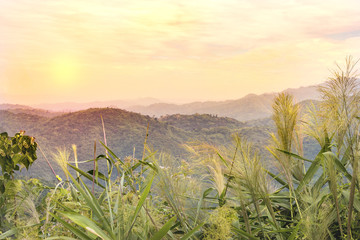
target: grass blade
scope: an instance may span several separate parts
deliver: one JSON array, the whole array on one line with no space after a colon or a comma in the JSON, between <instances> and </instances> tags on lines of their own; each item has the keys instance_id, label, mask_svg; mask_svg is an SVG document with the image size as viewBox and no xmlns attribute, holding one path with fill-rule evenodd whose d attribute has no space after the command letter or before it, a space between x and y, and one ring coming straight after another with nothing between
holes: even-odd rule
<instances>
[{"instance_id":1,"label":"grass blade","mask_svg":"<svg viewBox=\"0 0 360 240\"><path fill-rule=\"evenodd\" d=\"M137 206L134 213L131 221L132 223L128 231L127 236L129 235L135 223L136 219L137 216L145 201L150 191L152 183L154 179L155 175L154 174L151 178L151 179L145 188L140 198Z\"/></svg>"},{"instance_id":2,"label":"grass blade","mask_svg":"<svg viewBox=\"0 0 360 240\"><path fill-rule=\"evenodd\" d=\"M280 149L276 149L276 150L284 153L292 157L305 161L312 163L313 161L314 160L310 160L305 158L293 153Z\"/></svg>"},{"instance_id":3,"label":"grass blade","mask_svg":"<svg viewBox=\"0 0 360 240\"><path fill-rule=\"evenodd\" d=\"M163 227L152 236L150 240L159 240L163 239L163 238L169 231L175 222L176 220L176 216L173 217L163 225Z\"/></svg>"},{"instance_id":4,"label":"grass blade","mask_svg":"<svg viewBox=\"0 0 360 240\"><path fill-rule=\"evenodd\" d=\"M232 229L235 232L239 235L245 238L253 240L258 240L258 238L253 236L254 235L251 235L248 233L240 229L233 226Z\"/></svg>"},{"instance_id":5,"label":"grass blade","mask_svg":"<svg viewBox=\"0 0 360 240\"><path fill-rule=\"evenodd\" d=\"M77 213L70 212L66 212L58 211L60 213L71 220L72 221L76 224L84 228L88 231L105 240L111 240L107 234L94 222L90 219L84 216Z\"/></svg>"},{"instance_id":6,"label":"grass blade","mask_svg":"<svg viewBox=\"0 0 360 240\"><path fill-rule=\"evenodd\" d=\"M56 219L59 222L66 228L72 232L74 234L81 239L86 240L93 240L96 239L87 235L81 230L77 228L66 222L54 214L52 213L49 214Z\"/></svg>"},{"instance_id":7,"label":"grass blade","mask_svg":"<svg viewBox=\"0 0 360 240\"><path fill-rule=\"evenodd\" d=\"M96 217L100 220L103 225L103 226L110 234L111 230L111 226L109 222L105 217L105 215L101 208L100 204L94 196L86 186L80 178L81 184L85 187L81 187L81 186L73 177L69 172L69 177L72 179L73 183L76 187L79 192L84 198L84 199Z\"/></svg>"},{"instance_id":8,"label":"grass blade","mask_svg":"<svg viewBox=\"0 0 360 240\"><path fill-rule=\"evenodd\" d=\"M204 222L200 224L184 235L180 240L186 240L188 239L197 231L206 223Z\"/></svg>"},{"instance_id":9,"label":"grass blade","mask_svg":"<svg viewBox=\"0 0 360 240\"><path fill-rule=\"evenodd\" d=\"M92 181L93 178L92 175L89 174L74 166L70 164L67 165L69 166L79 173L83 176ZM102 188L106 188L101 184L99 183L97 179L96 178L95 183Z\"/></svg>"}]
</instances>

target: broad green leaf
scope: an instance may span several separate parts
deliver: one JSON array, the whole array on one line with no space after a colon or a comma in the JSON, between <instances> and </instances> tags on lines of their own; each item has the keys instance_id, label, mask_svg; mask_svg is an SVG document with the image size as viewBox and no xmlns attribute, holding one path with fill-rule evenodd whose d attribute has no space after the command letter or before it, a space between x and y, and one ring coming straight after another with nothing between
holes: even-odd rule
<instances>
[{"instance_id":1,"label":"broad green leaf","mask_svg":"<svg viewBox=\"0 0 360 240\"><path fill-rule=\"evenodd\" d=\"M93 180L93 176L85 172L78 168L77 168L74 166L70 164L67 165L69 166L74 169L74 170L78 172L83 176L92 181ZM95 183L102 188L106 188L100 183L99 183L97 179L95 179Z\"/></svg>"},{"instance_id":2,"label":"broad green leaf","mask_svg":"<svg viewBox=\"0 0 360 240\"><path fill-rule=\"evenodd\" d=\"M269 175L278 182L282 185L286 187L287 188L288 188L288 184L277 175L276 175L265 169L264 169L267 174Z\"/></svg>"},{"instance_id":3,"label":"broad green leaf","mask_svg":"<svg viewBox=\"0 0 360 240\"><path fill-rule=\"evenodd\" d=\"M112 208L111 206L112 204L111 197L110 199L109 193L111 193L111 189L110 191L109 188L107 181L105 184L106 184L106 196L108 204L109 214L109 220L111 227L112 231L114 231L114 220Z\"/></svg>"},{"instance_id":4,"label":"broad green leaf","mask_svg":"<svg viewBox=\"0 0 360 240\"><path fill-rule=\"evenodd\" d=\"M74 238L62 236L57 236L53 237L45 238L45 240L56 240L60 239L67 240L79 240L76 238Z\"/></svg>"},{"instance_id":5,"label":"broad green leaf","mask_svg":"<svg viewBox=\"0 0 360 240\"><path fill-rule=\"evenodd\" d=\"M123 165L124 165L123 161L121 161L121 159L117 157L115 153L111 150L101 141L100 142L107 151L118 161Z\"/></svg>"},{"instance_id":6,"label":"broad green leaf","mask_svg":"<svg viewBox=\"0 0 360 240\"><path fill-rule=\"evenodd\" d=\"M354 199L354 207L359 213L360 211L360 204L359 195L355 195L357 196ZM350 194L349 189L344 189L342 192L342 194L348 203L350 196Z\"/></svg>"},{"instance_id":7,"label":"broad green leaf","mask_svg":"<svg viewBox=\"0 0 360 240\"><path fill-rule=\"evenodd\" d=\"M176 220L176 216L173 217L163 225L163 227L152 236L150 240L159 240L163 239L163 238L169 231L175 222Z\"/></svg>"},{"instance_id":8,"label":"broad green leaf","mask_svg":"<svg viewBox=\"0 0 360 240\"><path fill-rule=\"evenodd\" d=\"M154 164L150 162L147 162L139 160L140 163L144 165L148 166L156 172L158 172L158 170Z\"/></svg>"},{"instance_id":9,"label":"broad green leaf","mask_svg":"<svg viewBox=\"0 0 360 240\"><path fill-rule=\"evenodd\" d=\"M204 222L200 224L184 235L180 240L186 240L188 239L202 227L205 223L206 222Z\"/></svg>"},{"instance_id":10,"label":"broad green leaf","mask_svg":"<svg viewBox=\"0 0 360 240\"><path fill-rule=\"evenodd\" d=\"M317 193L317 192L321 191L321 190L326 183L327 185L327 180L325 174L326 173L322 173L315 183L312 187L311 189L313 193Z\"/></svg>"},{"instance_id":11,"label":"broad green leaf","mask_svg":"<svg viewBox=\"0 0 360 240\"><path fill-rule=\"evenodd\" d=\"M88 231L97 236L105 240L111 240L111 238L94 222L88 218L84 216L77 213L71 212L67 212L57 211L60 213L71 220L76 224L84 228Z\"/></svg>"},{"instance_id":12,"label":"broad green leaf","mask_svg":"<svg viewBox=\"0 0 360 240\"><path fill-rule=\"evenodd\" d=\"M216 152L219 157L226 167L228 167L228 163L226 161L221 155L219 152Z\"/></svg>"},{"instance_id":13,"label":"broad green leaf","mask_svg":"<svg viewBox=\"0 0 360 240\"><path fill-rule=\"evenodd\" d=\"M153 175L142 193L136 208L131 221L132 223L128 231L127 236L131 232L132 228L134 225L139 212L143 205L150 191L152 183L154 179L155 175Z\"/></svg>"},{"instance_id":14,"label":"broad green leaf","mask_svg":"<svg viewBox=\"0 0 360 240\"><path fill-rule=\"evenodd\" d=\"M280 149L276 149L276 150L284 153L295 158L305 161L310 162L311 162L312 164L313 160L310 160L305 158L293 153Z\"/></svg>"},{"instance_id":15,"label":"broad green leaf","mask_svg":"<svg viewBox=\"0 0 360 240\"><path fill-rule=\"evenodd\" d=\"M202 196L198 203L196 215L194 222L195 225L197 222L197 220L199 215L200 209L202 205L203 201L207 196L208 195L215 189L213 188L209 188L204 191Z\"/></svg>"},{"instance_id":16,"label":"broad green leaf","mask_svg":"<svg viewBox=\"0 0 360 240\"><path fill-rule=\"evenodd\" d=\"M233 226L232 229L235 232L240 236L241 236L248 239L254 240L258 240L258 238L253 236L254 235L251 235L248 233L240 229Z\"/></svg>"},{"instance_id":17,"label":"broad green leaf","mask_svg":"<svg viewBox=\"0 0 360 240\"><path fill-rule=\"evenodd\" d=\"M320 166L318 165L320 165L321 157L318 155L307 170L306 173L303 178L300 182L296 190L297 193L299 193L305 185L309 184L318 170Z\"/></svg>"},{"instance_id":18,"label":"broad green leaf","mask_svg":"<svg viewBox=\"0 0 360 240\"><path fill-rule=\"evenodd\" d=\"M292 233L288 239L288 240L292 240L296 239L298 231L300 227L300 223L302 222L299 222L295 228L295 229L292 230Z\"/></svg>"},{"instance_id":19,"label":"broad green leaf","mask_svg":"<svg viewBox=\"0 0 360 240\"><path fill-rule=\"evenodd\" d=\"M337 157L334 153L330 152L326 152L322 154L328 159L331 160L333 160L335 164L339 171L343 173L346 177L347 178L348 178L350 182L352 178L351 174L349 174L347 170L343 164Z\"/></svg>"},{"instance_id":20,"label":"broad green leaf","mask_svg":"<svg viewBox=\"0 0 360 240\"><path fill-rule=\"evenodd\" d=\"M84 231L79 229L75 227L63 220L59 217L52 213L49 214L56 219L59 222L66 228L76 235L78 237L83 240L94 240L95 238L96 237L91 237L88 235L84 233Z\"/></svg>"},{"instance_id":21,"label":"broad green leaf","mask_svg":"<svg viewBox=\"0 0 360 240\"><path fill-rule=\"evenodd\" d=\"M107 181L110 179L103 174L104 173L98 172L97 172L98 178L102 179L101 180ZM87 173L92 176L94 172L94 170L89 170ZM98 180L96 179L95 179L96 181Z\"/></svg>"},{"instance_id":22,"label":"broad green leaf","mask_svg":"<svg viewBox=\"0 0 360 240\"><path fill-rule=\"evenodd\" d=\"M14 235L18 232L18 228L15 228L11 229L0 235L0 239L6 239Z\"/></svg>"},{"instance_id":23,"label":"broad green leaf","mask_svg":"<svg viewBox=\"0 0 360 240\"><path fill-rule=\"evenodd\" d=\"M72 179L73 183L76 187L79 192L83 197L86 202L91 209L94 214L101 222L104 228L110 233L112 232L110 223L109 222L101 208L101 207L97 199L95 198L91 192L83 182L80 178L80 180L83 186L83 187L75 180L73 176L69 173L69 177Z\"/></svg>"}]
</instances>

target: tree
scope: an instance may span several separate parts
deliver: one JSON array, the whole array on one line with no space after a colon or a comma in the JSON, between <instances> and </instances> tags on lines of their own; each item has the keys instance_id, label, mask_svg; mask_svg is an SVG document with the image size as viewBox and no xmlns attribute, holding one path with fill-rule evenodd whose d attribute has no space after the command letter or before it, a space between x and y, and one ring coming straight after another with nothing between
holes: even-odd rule
<instances>
[{"instance_id":1,"label":"tree","mask_svg":"<svg viewBox=\"0 0 360 240\"><path fill-rule=\"evenodd\" d=\"M14 137L9 137L8 133L4 132L0 134L0 164L4 178L7 179L13 178L14 171L18 171L24 168L28 169L37 158L36 152L37 144L34 137L24 135L25 131L21 131L18 133L16 133Z\"/></svg>"}]
</instances>

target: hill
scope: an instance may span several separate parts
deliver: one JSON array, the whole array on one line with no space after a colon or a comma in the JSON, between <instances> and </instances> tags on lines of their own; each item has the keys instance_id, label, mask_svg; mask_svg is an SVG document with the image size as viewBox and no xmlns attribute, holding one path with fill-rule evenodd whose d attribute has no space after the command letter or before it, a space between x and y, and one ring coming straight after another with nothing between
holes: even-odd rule
<instances>
[{"instance_id":1,"label":"hill","mask_svg":"<svg viewBox=\"0 0 360 240\"><path fill-rule=\"evenodd\" d=\"M19 109L31 109L33 108L25 105L13 104L0 104L0 110L4 110Z\"/></svg>"},{"instance_id":2,"label":"hill","mask_svg":"<svg viewBox=\"0 0 360 240\"><path fill-rule=\"evenodd\" d=\"M187 131L193 131L198 132L204 129L214 128L225 127L232 129L237 129L241 128L245 126L245 124L234 119L227 117L218 117L214 115L208 114L197 114L190 115L183 115L179 114L171 115L167 115L158 119L162 122L164 122L181 129Z\"/></svg>"},{"instance_id":3,"label":"hill","mask_svg":"<svg viewBox=\"0 0 360 240\"><path fill-rule=\"evenodd\" d=\"M198 102L178 105L176 104L158 103L147 106L137 106L129 107L126 109L143 114L157 117L174 114L193 114L197 113L202 114L211 114L223 117L228 117L236 119L240 121L247 121L256 119L269 117L271 114L273 100L276 94L272 93L260 94L262 95L250 94L237 100ZM295 89L289 89L282 91L291 93L298 102L311 99L312 100L316 100L320 97L317 91L317 86L310 86L308 87L303 87Z\"/></svg>"},{"instance_id":4,"label":"hill","mask_svg":"<svg viewBox=\"0 0 360 240\"><path fill-rule=\"evenodd\" d=\"M12 136L15 132L19 132L20 130L24 130L33 129L41 123L47 120L48 118L36 115L24 113L14 113L10 110L0 110L0 132L7 132L11 134Z\"/></svg>"},{"instance_id":5,"label":"hill","mask_svg":"<svg viewBox=\"0 0 360 240\"><path fill-rule=\"evenodd\" d=\"M14 104L0 104L0 110L6 110L9 112L15 113L18 114L18 113L34 115L46 117L50 118L64 114L64 112L58 112L47 110L36 108L30 107L30 106Z\"/></svg>"},{"instance_id":6,"label":"hill","mask_svg":"<svg viewBox=\"0 0 360 240\"><path fill-rule=\"evenodd\" d=\"M215 145L231 144L231 134L239 130L244 124L229 118L222 118L205 114L204 116L199 114L192 116L170 116L159 119L119 109L109 108L101 109L90 109L62 115L50 118L24 113L15 113L5 110L0 110L0 120L1 118L0 131L6 131L11 135L21 130L26 130L26 134L36 137L37 142L51 160L51 152L55 151L57 147L64 147L71 150L71 144L76 144L78 149L79 160L82 161L88 160L93 158L94 146L94 141L97 141L97 155L105 152L99 141L104 141L101 117L103 116L108 146L120 157L123 158L127 156L135 154L136 158L141 158L143 150L143 145L146 133L147 124L149 124L149 134L147 142L152 149L173 154L179 158L184 156L187 152L180 145L190 141L205 141ZM39 161L36 162L30 172L31 176L40 173L46 178L51 178L51 171L44 172L44 160L40 152L38 152Z\"/></svg>"},{"instance_id":7,"label":"hill","mask_svg":"<svg viewBox=\"0 0 360 240\"><path fill-rule=\"evenodd\" d=\"M36 104L31 107L22 105L0 104L0 110L7 110L18 113L20 112L34 114L47 117L52 117L60 115L66 112L71 112L83 110L91 108L103 108L108 107L125 109L129 111L135 112L155 117L178 114L186 115L199 114L209 114L221 117L229 117L241 121L246 121L263 118L268 118L271 114L271 107L273 99L276 93L267 93L259 95L251 94L239 99L222 101L213 101L195 102L183 104L175 104L164 102L160 100L152 98L145 98L128 100L101 101L80 103L72 102ZM309 87L291 88L282 91L292 94L297 102L308 100L319 100L319 94L316 88L319 86L307 86Z\"/></svg>"},{"instance_id":8,"label":"hill","mask_svg":"<svg viewBox=\"0 0 360 240\"><path fill-rule=\"evenodd\" d=\"M51 161L52 157L51 153L55 152L57 148L66 148L71 152L71 144L77 145L79 160L84 161L94 158L94 142L97 142L96 155L105 153L104 149L99 142L104 140L101 116L104 121L107 143L109 147L121 158L134 155L138 159L142 157L144 142L146 135L147 127L149 123L149 134L147 140L147 144L156 151L169 153L180 159L187 159L188 153L182 145L189 142L205 142L217 146L233 147L232 134L239 133L253 143L264 157L269 157L265 148L268 144L269 138L269 132L274 132L274 126L270 118L265 118L243 122L227 117L219 117L211 114L175 115L169 115L159 118L155 118L124 110L113 108L95 108L81 111L63 114L53 117L47 117L34 114L20 112L16 113L8 110L0 110L0 132L7 132L12 135L21 130L26 130L26 134L36 137L40 147ZM53 177L40 151L38 151L39 160L35 162L28 174L35 176L40 175L46 179L52 179ZM314 147L314 151L308 151L310 157L312 152L316 152L316 144L305 139L305 145ZM304 109L309 104L309 100L301 103ZM61 172L54 162L57 172ZM87 164L88 169L92 168L91 164ZM73 155L69 158L73 161Z\"/></svg>"},{"instance_id":9,"label":"hill","mask_svg":"<svg viewBox=\"0 0 360 240\"><path fill-rule=\"evenodd\" d=\"M102 101L86 102L82 103L76 102L51 103L47 103L39 104L32 105L32 107L61 112L70 112L88 109L91 108L103 108L107 107L120 108L124 108L129 107L135 105L140 105L145 106L156 103L161 102L160 100L153 98L138 98L140 99L124 100Z\"/></svg>"}]
</instances>

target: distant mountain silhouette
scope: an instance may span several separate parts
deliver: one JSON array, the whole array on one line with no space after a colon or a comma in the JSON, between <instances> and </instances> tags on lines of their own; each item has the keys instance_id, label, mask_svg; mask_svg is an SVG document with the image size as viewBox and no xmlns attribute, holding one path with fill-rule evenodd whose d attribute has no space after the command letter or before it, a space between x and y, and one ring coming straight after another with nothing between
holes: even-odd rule
<instances>
[{"instance_id":1,"label":"distant mountain silhouette","mask_svg":"<svg viewBox=\"0 0 360 240\"><path fill-rule=\"evenodd\" d=\"M268 117L271 115L272 103L276 93L266 93L261 95L249 94L242 98L234 100L194 102L185 104L180 104L164 103L157 99L153 98L144 98L132 100L101 101L85 103L77 103L69 102L65 103L43 104L35 105L31 107L22 105L0 104L0 110L8 110L15 113L27 113L36 114L40 116L52 117L60 115L65 112L71 112L93 108L105 108L103 107L119 108L149 116L159 117L168 115L179 114L187 115L196 114L210 114L221 117L229 117L241 121L246 121ZM292 94L297 102L308 100L319 100L319 94L317 90L317 86L309 86L307 87L293 88L282 91L287 92Z\"/></svg>"},{"instance_id":2,"label":"distant mountain silhouette","mask_svg":"<svg viewBox=\"0 0 360 240\"><path fill-rule=\"evenodd\" d=\"M178 114L193 114L197 113L202 114L211 114L223 117L230 117L242 121L246 121L256 119L269 117L271 114L272 103L276 93L267 93L262 95L251 94L236 100L218 101L196 102L178 105L179 104L158 103L147 106L136 106L125 108L128 110L140 113L146 115L154 116L158 117L167 115ZM317 91L317 86L308 86L310 87L305 87L289 89L284 90L283 92L287 92L292 94L297 102L300 102L304 100L319 100L319 94Z\"/></svg>"},{"instance_id":3,"label":"distant mountain silhouette","mask_svg":"<svg viewBox=\"0 0 360 240\"><path fill-rule=\"evenodd\" d=\"M33 109L32 107L24 105L14 104L0 104L0 110L4 110L19 109Z\"/></svg>"},{"instance_id":4,"label":"distant mountain silhouette","mask_svg":"<svg viewBox=\"0 0 360 240\"><path fill-rule=\"evenodd\" d=\"M109 107L122 108L122 109L135 105L140 105L144 106L156 103L161 102L160 100L153 98L138 98L140 99L129 100L125 100L103 101L99 101L80 103L74 102L52 103L46 103L42 104L32 105L32 107L44 109L54 111L70 112L88 109L91 108L102 108Z\"/></svg>"},{"instance_id":5,"label":"distant mountain silhouette","mask_svg":"<svg viewBox=\"0 0 360 240\"><path fill-rule=\"evenodd\" d=\"M0 110L5 110L12 113L19 114L28 114L46 117L53 117L58 116L63 114L65 112L57 112L41 109L34 108L29 106L16 104L0 104Z\"/></svg>"}]
</instances>

